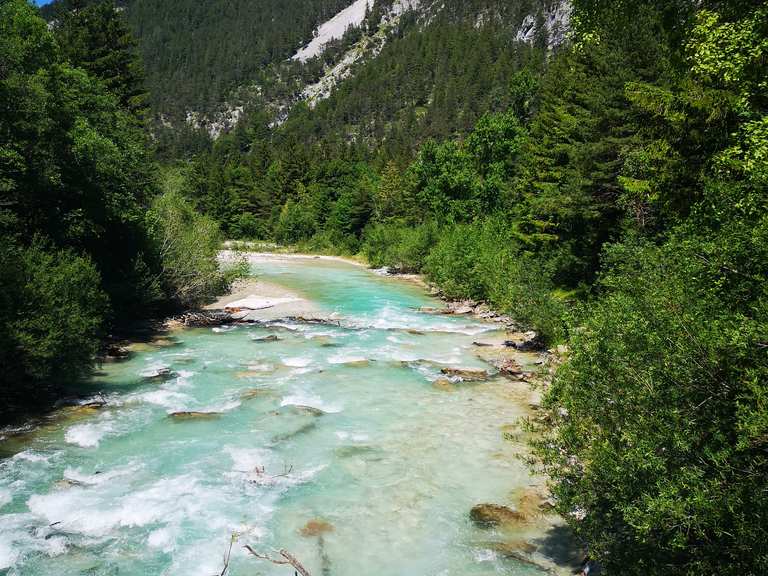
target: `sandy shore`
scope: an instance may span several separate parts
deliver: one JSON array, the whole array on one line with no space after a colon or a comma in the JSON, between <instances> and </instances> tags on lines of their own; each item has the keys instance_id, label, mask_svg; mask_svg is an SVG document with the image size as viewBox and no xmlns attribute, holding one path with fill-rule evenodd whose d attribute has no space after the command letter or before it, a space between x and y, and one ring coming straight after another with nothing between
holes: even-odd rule
<instances>
[{"instance_id":1,"label":"sandy shore","mask_svg":"<svg viewBox=\"0 0 768 576\"><path fill-rule=\"evenodd\" d=\"M370 269L368 265L363 261L348 257L327 255L320 255L300 253L258 252L224 250L219 253L220 260L225 263L233 261L239 257L244 257L250 262L278 262L288 260L315 260L339 262L369 269L374 273L379 272L374 269ZM417 285L428 290L429 284L421 274L393 274L385 273L380 275L383 277L406 281Z\"/></svg>"},{"instance_id":2,"label":"sandy shore","mask_svg":"<svg viewBox=\"0 0 768 576\"><path fill-rule=\"evenodd\" d=\"M298 316L314 318L321 316L321 312L314 303L307 299L301 294L274 283L264 281L254 277L241 280L235 283L230 293L221 297L215 302L205 307L208 310L221 310L233 305L238 309L240 302L260 309L249 310L247 315L248 319L265 321L274 320L291 316Z\"/></svg>"},{"instance_id":3,"label":"sandy shore","mask_svg":"<svg viewBox=\"0 0 768 576\"><path fill-rule=\"evenodd\" d=\"M266 252L252 251L238 251L226 249L219 252L219 258L224 262L231 261L238 257L245 257L248 261L257 262L262 262L277 261L295 259L310 259L341 262L361 267L367 267L366 263L351 257L297 253ZM225 247L229 247L230 243L225 243Z\"/></svg>"}]
</instances>

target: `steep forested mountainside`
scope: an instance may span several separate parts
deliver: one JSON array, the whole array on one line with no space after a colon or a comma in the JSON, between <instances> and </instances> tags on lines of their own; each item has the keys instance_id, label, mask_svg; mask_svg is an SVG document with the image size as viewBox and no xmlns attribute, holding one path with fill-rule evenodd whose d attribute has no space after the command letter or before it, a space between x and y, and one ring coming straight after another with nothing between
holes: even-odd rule
<instances>
[{"instance_id":1,"label":"steep forested mountainside","mask_svg":"<svg viewBox=\"0 0 768 576\"><path fill-rule=\"evenodd\" d=\"M310 37L315 28L347 5L350 0L225 0L214 2L202 2L195 0L126 0L118 3L124 11L133 34L137 38L147 73L147 83L155 113L173 121L192 111L204 114L219 109L235 88L252 81L263 67L271 62L287 59ZM55 19L67 10L95 3L85 0L58 0L42 9L48 19Z\"/></svg>"},{"instance_id":2,"label":"steep forested mountainside","mask_svg":"<svg viewBox=\"0 0 768 576\"><path fill-rule=\"evenodd\" d=\"M204 3L181 0L126 0L118 2L137 41L144 61L146 81L155 120L154 129L168 155L200 146L206 135L217 137L234 126L245 108L259 108L280 124L301 101L313 108L334 93L333 102L320 104L312 123L318 130L332 126L335 134L355 129L381 140L385 133L394 134L394 140L403 139L399 131L421 129L428 135L446 135L457 129L467 130L484 110L501 108L508 101L505 76L530 58L531 47L552 47L561 42L568 23L567 3L555 0L447 0L271 0ZM47 19L58 22L66 11L94 3L87 0L58 0L42 9ZM302 106L298 107L299 124L306 123Z\"/></svg>"}]
</instances>

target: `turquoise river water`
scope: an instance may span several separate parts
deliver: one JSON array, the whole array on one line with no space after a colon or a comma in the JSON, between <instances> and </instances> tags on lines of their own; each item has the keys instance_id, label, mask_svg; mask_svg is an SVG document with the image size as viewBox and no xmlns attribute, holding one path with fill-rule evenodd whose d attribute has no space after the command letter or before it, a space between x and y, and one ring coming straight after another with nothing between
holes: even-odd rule
<instances>
[{"instance_id":1,"label":"turquoise river water","mask_svg":"<svg viewBox=\"0 0 768 576\"><path fill-rule=\"evenodd\" d=\"M243 548L246 543L261 553L286 548L315 576L512 575L542 574L540 568L498 552L499 533L472 525L468 511L479 502L513 503L514 493L534 482L518 457L522 445L505 437L501 430L525 414L528 390L503 378L441 390L432 385L443 365L488 369L471 342L498 333L497 326L470 318L419 313L418 307L440 305L417 286L343 263L300 259L256 262L253 270L259 277L297 292L323 312L340 319L339 326L288 320L256 325L175 332L159 345L143 345L125 362L105 365L92 384L93 396L107 401L101 410L65 408L33 430L0 445L0 575L148 575L213 576L221 573L232 533L237 534L228 573L232 575L291 575L294 570L249 556ZM178 411L217 412L217 417L179 419L168 415ZM532 556L546 561L545 547ZM150 378L166 367L172 374ZM269 342L256 340L271 335L280 339ZM529 541L546 535L524 534Z\"/></svg>"}]
</instances>

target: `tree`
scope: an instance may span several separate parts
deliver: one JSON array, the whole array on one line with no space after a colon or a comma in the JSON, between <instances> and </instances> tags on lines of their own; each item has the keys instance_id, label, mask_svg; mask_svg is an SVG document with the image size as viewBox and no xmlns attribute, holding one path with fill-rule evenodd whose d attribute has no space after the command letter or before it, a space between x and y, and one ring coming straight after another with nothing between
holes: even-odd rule
<instances>
[{"instance_id":1,"label":"tree","mask_svg":"<svg viewBox=\"0 0 768 576\"><path fill-rule=\"evenodd\" d=\"M142 62L137 51L137 45L131 34L123 17L117 10L112 0L104 0L86 6L82 2L76 4L62 16L55 28L57 39L63 55L73 66L84 69L89 75L102 81L109 91L117 96L121 106L130 112L140 120L145 119L149 111L148 94L144 87L144 74Z\"/></svg>"}]
</instances>

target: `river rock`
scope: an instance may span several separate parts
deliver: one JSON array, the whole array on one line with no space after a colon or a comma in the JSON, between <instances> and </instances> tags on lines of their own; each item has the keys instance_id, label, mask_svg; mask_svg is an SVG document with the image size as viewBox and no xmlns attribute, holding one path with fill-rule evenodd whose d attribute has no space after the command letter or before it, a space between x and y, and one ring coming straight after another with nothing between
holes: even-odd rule
<instances>
[{"instance_id":1,"label":"river rock","mask_svg":"<svg viewBox=\"0 0 768 576\"><path fill-rule=\"evenodd\" d=\"M174 412L169 414L169 417L175 420L207 420L216 419L220 417L222 413L212 412L188 411L182 411L180 412Z\"/></svg>"},{"instance_id":2,"label":"river rock","mask_svg":"<svg viewBox=\"0 0 768 576\"><path fill-rule=\"evenodd\" d=\"M248 390L244 391L239 397L243 400L249 400L273 395L273 390L266 388L255 388Z\"/></svg>"},{"instance_id":3,"label":"river rock","mask_svg":"<svg viewBox=\"0 0 768 576\"><path fill-rule=\"evenodd\" d=\"M155 339L150 343L154 346L163 348L172 347L180 345L180 342L167 338L160 337Z\"/></svg>"},{"instance_id":4,"label":"river rock","mask_svg":"<svg viewBox=\"0 0 768 576\"><path fill-rule=\"evenodd\" d=\"M423 307L418 308L419 313L432 314L438 314L445 313L444 309L440 309L435 307L430 307L425 306Z\"/></svg>"},{"instance_id":5,"label":"river rock","mask_svg":"<svg viewBox=\"0 0 768 576\"><path fill-rule=\"evenodd\" d=\"M130 351L126 348L122 346L115 344L110 344L106 349L104 355L104 360L108 362L114 362L123 360L127 359L130 355Z\"/></svg>"},{"instance_id":6,"label":"river rock","mask_svg":"<svg viewBox=\"0 0 768 576\"><path fill-rule=\"evenodd\" d=\"M168 367L163 367L159 368L146 371L141 374L145 380L158 381L166 381L174 378L178 375Z\"/></svg>"},{"instance_id":7,"label":"river rock","mask_svg":"<svg viewBox=\"0 0 768 576\"><path fill-rule=\"evenodd\" d=\"M272 443L281 443L312 431L317 427L316 421L312 421L306 423L291 431L273 436L272 439Z\"/></svg>"},{"instance_id":8,"label":"river rock","mask_svg":"<svg viewBox=\"0 0 768 576\"><path fill-rule=\"evenodd\" d=\"M511 347L523 352L534 351L543 349L543 341L540 335L534 331L529 331L518 335L515 339L508 340L504 342L505 346Z\"/></svg>"},{"instance_id":9,"label":"river rock","mask_svg":"<svg viewBox=\"0 0 768 576\"><path fill-rule=\"evenodd\" d=\"M432 382L432 387L438 390L450 392L455 390L455 387L452 381L451 381L446 378L439 378Z\"/></svg>"},{"instance_id":10,"label":"river rock","mask_svg":"<svg viewBox=\"0 0 768 576\"><path fill-rule=\"evenodd\" d=\"M352 360L341 363L347 367L357 368L366 367L370 365L371 361L367 359L360 359L356 360Z\"/></svg>"},{"instance_id":11,"label":"river rock","mask_svg":"<svg viewBox=\"0 0 768 576\"><path fill-rule=\"evenodd\" d=\"M519 554L533 554L538 548L536 545L528 541L520 539L506 541L489 543L488 548L497 552L501 555L507 558L519 558Z\"/></svg>"},{"instance_id":12,"label":"river rock","mask_svg":"<svg viewBox=\"0 0 768 576\"><path fill-rule=\"evenodd\" d=\"M480 527L485 528L495 527L500 525L519 524L527 522L527 518L521 513L506 506L495 504L484 503L486 504L479 504L473 507L470 512L470 519Z\"/></svg>"},{"instance_id":13,"label":"river rock","mask_svg":"<svg viewBox=\"0 0 768 576\"><path fill-rule=\"evenodd\" d=\"M253 338L253 341L259 343L266 343L280 341L281 339L276 335L272 334L270 335L258 338Z\"/></svg>"},{"instance_id":14,"label":"river rock","mask_svg":"<svg viewBox=\"0 0 768 576\"><path fill-rule=\"evenodd\" d=\"M514 359L509 358L503 360L499 362L497 366L501 373L509 376L513 376L518 378L522 378L526 375L520 364Z\"/></svg>"},{"instance_id":15,"label":"river rock","mask_svg":"<svg viewBox=\"0 0 768 576\"><path fill-rule=\"evenodd\" d=\"M480 369L458 368L444 368L440 371L447 376L457 377L464 381L484 381L488 379L489 375L487 371Z\"/></svg>"},{"instance_id":16,"label":"river rock","mask_svg":"<svg viewBox=\"0 0 768 576\"><path fill-rule=\"evenodd\" d=\"M82 403L77 403L76 399L71 405L69 400L61 404L65 407L68 412L73 415L86 415L102 409L108 404L103 400L95 400Z\"/></svg>"},{"instance_id":17,"label":"river rock","mask_svg":"<svg viewBox=\"0 0 768 576\"><path fill-rule=\"evenodd\" d=\"M326 414L326 412L318 408L310 406L302 405L289 405L293 411L317 417L322 416Z\"/></svg>"}]
</instances>

